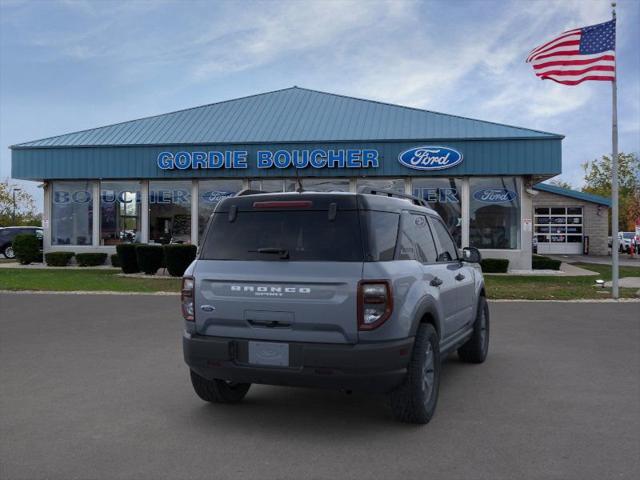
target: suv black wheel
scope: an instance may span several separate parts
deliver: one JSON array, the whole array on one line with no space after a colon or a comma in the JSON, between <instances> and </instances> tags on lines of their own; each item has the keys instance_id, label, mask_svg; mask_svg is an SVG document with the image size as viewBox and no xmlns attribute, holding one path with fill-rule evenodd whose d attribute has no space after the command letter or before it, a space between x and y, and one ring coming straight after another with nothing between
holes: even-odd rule
<instances>
[{"instance_id":1,"label":"suv black wheel","mask_svg":"<svg viewBox=\"0 0 640 480\"><path fill-rule=\"evenodd\" d=\"M397 420L409 423L424 424L428 423L434 414L436 407L438 396L441 366L439 350L439 340L437 332L431 324L421 324L416 335L413 350L406 377L403 383L390 394L391 406L393 415Z\"/></svg>"},{"instance_id":2,"label":"suv black wheel","mask_svg":"<svg viewBox=\"0 0 640 480\"><path fill-rule=\"evenodd\" d=\"M11 259L15 258L15 253L11 244L9 244L4 248L2 252L6 259Z\"/></svg>"},{"instance_id":3,"label":"suv black wheel","mask_svg":"<svg viewBox=\"0 0 640 480\"><path fill-rule=\"evenodd\" d=\"M197 395L203 400L215 403L239 403L245 396L250 388L251 384L247 383L233 383L217 379L209 380L202 377L190 370L190 376L193 387Z\"/></svg>"},{"instance_id":4,"label":"suv black wheel","mask_svg":"<svg viewBox=\"0 0 640 480\"><path fill-rule=\"evenodd\" d=\"M468 341L457 350L458 356L462 361L470 363L484 363L488 353L490 324L489 319L489 311L487 302L485 296L479 297L478 308L472 336Z\"/></svg>"}]
</instances>

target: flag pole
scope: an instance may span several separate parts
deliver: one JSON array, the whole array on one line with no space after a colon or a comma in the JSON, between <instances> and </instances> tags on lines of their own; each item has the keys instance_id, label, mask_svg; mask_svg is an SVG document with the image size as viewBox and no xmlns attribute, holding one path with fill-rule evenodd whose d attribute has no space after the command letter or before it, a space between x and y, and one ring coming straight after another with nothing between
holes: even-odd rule
<instances>
[{"instance_id":1,"label":"flag pole","mask_svg":"<svg viewBox=\"0 0 640 480\"><path fill-rule=\"evenodd\" d=\"M611 176L612 184L611 190L612 210L611 220L612 242L612 298L616 299L619 298L619 263L618 259L619 255L618 222L619 211L618 210L618 131L617 108L617 54L616 59L615 74L612 83L612 161L611 166L612 172ZM612 19L616 20L616 2L612 2Z\"/></svg>"}]
</instances>

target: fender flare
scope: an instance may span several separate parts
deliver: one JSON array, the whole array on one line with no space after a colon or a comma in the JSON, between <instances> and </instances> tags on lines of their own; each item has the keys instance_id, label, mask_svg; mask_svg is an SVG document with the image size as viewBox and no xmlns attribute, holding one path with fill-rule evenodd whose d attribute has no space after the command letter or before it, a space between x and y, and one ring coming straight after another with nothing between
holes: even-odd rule
<instances>
[{"instance_id":1,"label":"fender flare","mask_svg":"<svg viewBox=\"0 0 640 480\"><path fill-rule=\"evenodd\" d=\"M415 336L422 320L427 314L433 318L434 327L441 339L443 329L442 320L435 301L433 298L429 297L423 300L417 308L411 328L410 335Z\"/></svg>"}]
</instances>

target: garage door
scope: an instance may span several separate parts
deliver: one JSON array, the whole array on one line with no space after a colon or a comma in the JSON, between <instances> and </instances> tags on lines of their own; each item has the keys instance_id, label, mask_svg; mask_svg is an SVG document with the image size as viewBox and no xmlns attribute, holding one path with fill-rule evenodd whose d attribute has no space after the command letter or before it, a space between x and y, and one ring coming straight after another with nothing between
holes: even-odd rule
<instances>
[{"instance_id":1,"label":"garage door","mask_svg":"<svg viewBox=\"0 0 640 480\"><path fill-rule=\"evenodd\" d=\"M558 254L581 254L583 250L583 214L582 207L536 207L534 218L535 238L537 239L538 253L543 254L553 253Z\"/></svg>"}]
</instances>

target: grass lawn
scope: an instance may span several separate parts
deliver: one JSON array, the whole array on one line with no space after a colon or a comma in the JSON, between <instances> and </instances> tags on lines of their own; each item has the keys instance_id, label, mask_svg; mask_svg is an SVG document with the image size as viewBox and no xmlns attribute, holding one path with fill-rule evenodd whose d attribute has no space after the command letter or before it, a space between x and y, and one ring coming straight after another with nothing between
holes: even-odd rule
<instances>
[{"instance_id":1,"label":"grass lawn","mask_svg":"<svg viewBox=\"0 0 640 480\"><path fill-rule=\"evenodd\" d=\"M610 288L603 289L594 287L595 279L611 280L611 267L606 265L585 264L573 264L579 267L600 273L599 276L572 277L566 276L561 277L549 276L507 276L485 275L485 279L487 294L490 299L518 299L547 300L556 299L563 300L589 298L610 298ZM620 277L640 276L640 267L628 267L620 266ZM626 289L620 288L620 297L635 298L637 289ZM598 293L599 289L608 293Z\"/></svg>"},{"instance_id":2,"label":"grass lawn","mask_svg":"<svg viewBox=\"0 0 640 480\"><path fill-rule=\"evenodd\" d=\"M52 291L103 291L126 292L178 292L180 288L180 278L158 279L126 278L118 276L119 270L77 269L18 269L2 268L0 272L0 290L29 290Z\"/></svg>"},{"instance_id":3,"label":"grass lawn","mask_svg":"<svg viewBox=\"0 0 640 480\"><path fill-rule=\"evenodd\" d=\"M62 269L0 269L0 290L89 291L140 292L178 292L180 287L180 279L144 279L119 277L116 270L78 269ZM611 280L610 266L593 264L575 264L580 267L598 272L600 276L571 277L539 276L499 276L487 274L485 277L487 292L490 299L529 299L533 300L597 298L610 298L609 289L601 289L593 286L596 279ZM620 276L640 276L640 267L620 267ZM621 297L636 297L636 289L620 289ZM608 293L597 293L603 290Z\"/></svg>"}]
</instances>

